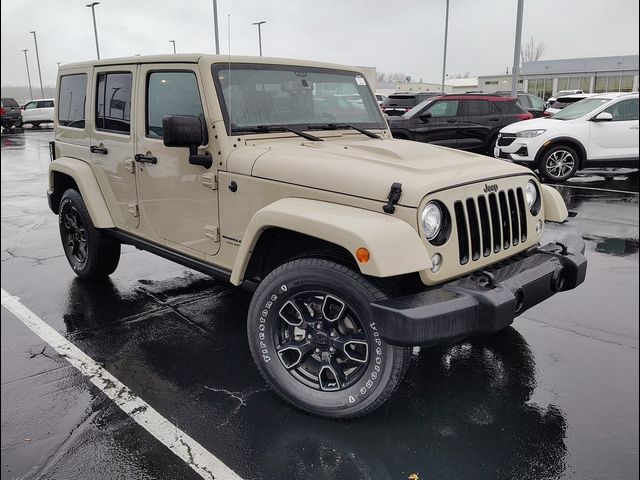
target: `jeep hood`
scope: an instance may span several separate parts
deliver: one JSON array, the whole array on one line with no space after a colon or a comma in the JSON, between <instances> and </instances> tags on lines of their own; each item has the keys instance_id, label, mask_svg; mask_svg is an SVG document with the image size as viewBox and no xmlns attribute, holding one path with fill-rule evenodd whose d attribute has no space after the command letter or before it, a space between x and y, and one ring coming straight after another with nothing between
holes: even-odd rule
<instances>
[{"instance_id":1,"label":"jeep hood","mask_svg":"<svg viewBox=\"0 0 640 480\"><path fill-rule=\"evenodd\" d=\"M402 195L398 204L410 207L417 207L423 198L431 192L460 184L485 181L492 178L532 173L527 169L505 161L452 149L412 141L389 139L361 139L348 140L345 136L339 140L329 139L323 142L296 142L286 141L260 142L260 147L270 148L257 158L253 166L252 176L381 201L386 201L391 185L395 182L402 183Z\"/></svg>"}]
</instances>

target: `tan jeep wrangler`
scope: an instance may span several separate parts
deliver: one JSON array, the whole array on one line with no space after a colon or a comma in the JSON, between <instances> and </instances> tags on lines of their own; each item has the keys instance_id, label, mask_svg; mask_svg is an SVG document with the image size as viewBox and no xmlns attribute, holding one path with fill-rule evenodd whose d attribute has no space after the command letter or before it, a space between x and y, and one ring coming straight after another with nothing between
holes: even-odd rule
<instances>
[{"instance_id":1,"label":"tan jeep wrangler","mask_svg":"<svg viewBox=\"0 0 640 480\"><path fill-rule=\"evenodd\" d=\"M114 59L65 65L59 70L48 196L51 210L58 215L61 238L68 261L78 277L106 277L117 268L121 244L130 244L204 273L254 290L247 321L249 345L259 370L275 391L298 408L327 417L344 418L364 415L382 404L398 386L408 365L412 346L427 346L502 330L519 314L556 293L574 288L585 279L584 243L539 245L545 221L563 222L568 214L558 192L540 183L531 171L507 162L431 145L393 139L363 73L356 68L285 59L196 55L174 55Z\"/></svg>"}]
</instances>

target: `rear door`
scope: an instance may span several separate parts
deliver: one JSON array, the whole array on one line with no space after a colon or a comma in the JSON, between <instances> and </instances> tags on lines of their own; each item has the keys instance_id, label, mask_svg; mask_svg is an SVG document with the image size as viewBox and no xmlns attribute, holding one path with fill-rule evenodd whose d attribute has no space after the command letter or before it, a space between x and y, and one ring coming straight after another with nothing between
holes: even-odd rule
<instances>
[{"instance_id":1,"label":"rear door","mask_svg":"<svg viewBox=\"0 0 640 480\"><path fill-rule=\"evenodd\" d=\"M637 97L619 101L608 107L603 111L610 113L613 117L611 121L589 122L589 149L588 156L589 160L637 159L639 155L639 101Z\"/></svg>"},{"instance_id":2,"label":"rear door","mask_svg":"<svg viewBox=\"0 0 640 480\"><path fill-rule=\"evenodd\" d=\"M170 248L204 260L204 255L215 255L219 248L218 194L216 181L215 160L211 169L189 163L189 149L185 147L166 147L163 142L163 117L167 115L189 115L199 117L206 126L206 108L204 91L197 64L143 64L140 68L140 79L138 87L138 108L141 113L140 121L136 122L137 154L141 155L139 164L138 186L141 215L144 222L145 236ZM201 152L214 142L210 139Z\"/></svg>"},{"instance_id":3,"label":"rear door","mask_svg":"<svg viewBox=\"0 0 640 480\"><path fill-rule=\"evenodd\" d=\"M463 107L462 116L458 133L458 148L465 150L472 150L483 151L487 149L489 140L499 129L503 125L502 121L502 115L490 101L483 99L470 99L462 101Z\"/></svg>"},{"instance_id":4,"label":"rear door","mask_svg":"<svg viewBox=\"0 0 640 480\"><path fill-rule=\"evenodd\" d=\"M116 226L125 229L136 229L139 224L139 214L137 206L136 171L133 159L134 151L134 133L132 129L132 122L138 114L132 101L132 97L137 75L138 65L118 65L118 66L94 68L90 113L92 117L91 126L91 141L90 152L97 179Z\"/></svg>"},{"instance_id":5,"label":"rear door","mask_svg":"<svg viewBox=\"0 0 640 480\"><path fill-rule=\"evenodd\" d=\"M459 100L449 99L442 99L429 104L416 116L418 117L430 114L430 117L422 120L413 130L414 140L454 148L458 148L458 143L459 111L461 103Z\"/></svg>"},{"instance_id":6,"label":"rear door","mask_svg":"<svg viewBox=\"0 0 640 480\"><path fill-rule=\"evenodd\" d=\"M37 120L45 122L53 122L54 116L54 100L51 99L47 100L37 100L37 116L38 116Z\"/></svg>"}]
</instances>

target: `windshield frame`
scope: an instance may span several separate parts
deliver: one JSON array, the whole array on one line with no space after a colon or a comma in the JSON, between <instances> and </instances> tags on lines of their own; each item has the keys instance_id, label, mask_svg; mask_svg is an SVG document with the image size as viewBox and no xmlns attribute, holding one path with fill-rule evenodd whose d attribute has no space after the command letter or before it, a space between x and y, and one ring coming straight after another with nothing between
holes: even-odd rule
<instances>
[{"instance_id":1,"label":"windshield frame","mask_svg":"<svg viewBox=\"0 0 640 480\"><path fill-rule=\"evenodd\" d=\"M408 119L412 118L425 108L436 99L439 97L437 96L433 96L421 101L409 110L400 116L403 118Z\"/></svg>"},{"instance_id":2,"label":"windshield frame","mask_svg":"<svg viewBox=\"0 0 640 480\"><path fill-rule=\"evenodd\" d=\"M580 118L594 114L595 111L611 102L612 100L611 98L601 97L589 97L576 102L572 103L550 117L559 120L576 120ZM570 115L572 110L575 106L583 106L587 104L588 103L594 103L599 102L594 107L587 111L582 112L580 115L574 116L569 116L569 118L563 118L563 116L568 115L567 112L568 111Z\"/></svg>"},{"instance_id":3,"label":"windshield frame","mask_svg":"<svg viewBox=\"0 0 640 480\"><path fill-rule=\"evenodd\" d=\"M339 69L328 67L311 66L290 64L251 63L237 62L216 62L211 65L211 71L218 101L225 124L225 131L230 135L247 135L256 134L256 132L242 131L243 127L249 128L253 126L239 125L237 130L233 130L222 87L220 83L219 73L231 70L262 70L291 71L302 70L309 72L344 75L353 77L359 76L364 79L373 109L378 120L377 122L346 122L338 120L334 123L342 124L349 123L364 129L374 129L383 130L387 129L387 124L382 115L380 108L369 83L363 73L357 70ZM278 125L299 130L309 130L309 126L323 123L322 122L288 123L280 122Z\"/></svg>"}]
</instances>

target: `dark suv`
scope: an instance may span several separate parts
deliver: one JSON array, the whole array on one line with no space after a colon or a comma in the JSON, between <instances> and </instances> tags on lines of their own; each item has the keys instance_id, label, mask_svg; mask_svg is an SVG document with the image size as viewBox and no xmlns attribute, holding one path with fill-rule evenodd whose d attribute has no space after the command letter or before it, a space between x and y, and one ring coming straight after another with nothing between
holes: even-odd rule
<instances>
[{"instance_id":1,"label":"dark suv","mask_svg":"<svg viewBox=\"0 0 640 480\"><path fill-rule=\"evenodd\" d=\"M518 103L527 111L532 114L534 118L542 117L547 106L545 101L541 98L535 95L526 92L518 91L517 93ZM505 91L499 91L494 93L497 95L510 97L512 92Z\"/></svg>"},{"instance_id":2,"label":"dark suv","mask_svg":"<svg viewBox=\"0 0 640 480\"><path fill-rule=\"evenodd\" d=\"M381 108L384 114L388 116L400 116L404 114L420 103L427 99L442 95L440 92L418 92L414 93L395 93L388 96L386 100L382 103Z\"/></svg>"},{"instance_id":3,"label":"dark suv","mask_svg":"<svg viewBox=\"0 0 640 480\"><path fill-rule=\"evenodd\" d=\"M9 129L16 125L19 125L21 122L21 110L20 106L16 100L12 98L1 98L0 117L0 123L3 128Z\"/></svg>"},{"instance_id":4,"label":"dark suv","mask_svg":"<svg viewBox=\"0 0 640 480\"><path fill-rule=\"evenodd\" d=\"M520 106L515 98L493 95L464 94L462 95L444 95L432 98L421 103L400 117L389 117L388 121L392 134L396 138L432 143L443 146L493 155L493 150L498 133L502 127L517 121L532 119L532 115Z\"/></svg>"}]
</instances>

